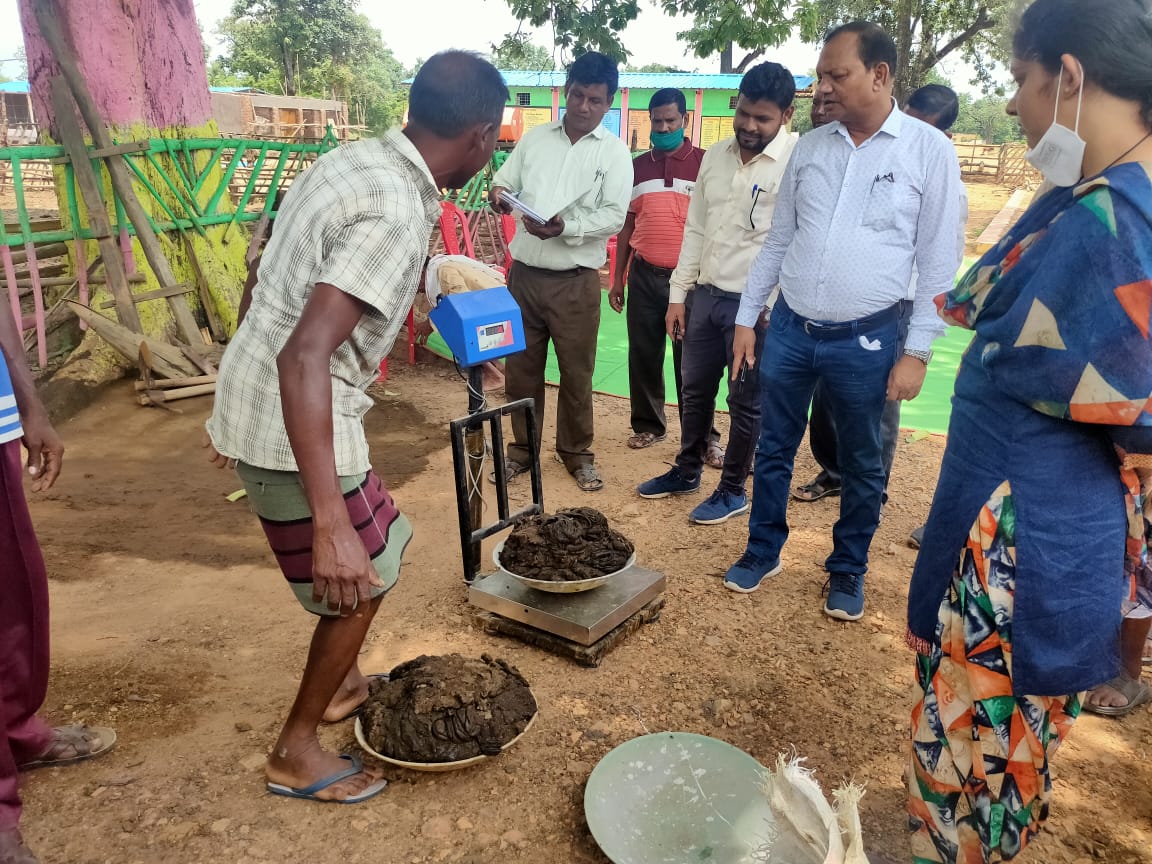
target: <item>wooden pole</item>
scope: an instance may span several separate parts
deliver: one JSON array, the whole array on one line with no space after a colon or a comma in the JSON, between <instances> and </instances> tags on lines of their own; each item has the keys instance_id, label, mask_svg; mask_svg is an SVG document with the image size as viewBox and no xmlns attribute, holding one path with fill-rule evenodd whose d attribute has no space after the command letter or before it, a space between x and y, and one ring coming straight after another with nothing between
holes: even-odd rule
<instances>
[{"instance_id":1,"label":"wooden pole","mask_svg":"<svg viewBox=\"0 0 1152 864\"><path fill-rule=\"evenodd\" d=\"M83 138L65 82L57 76L51 83L52 98L56 114L57 130L66 151L72 159L77 184L89 215L90 227L96 237L107 276L109 290L114 300L118 320L124 327L141 334L143 329L118 251L98 182L89 160Z\"/></svg>"},{"instance_id":2,"label":"wooden pole","mask_svg":"<svg viewBox=\"0 0 1152 864\"><path fill-rule=\"evenodd\" d=\"M218 376L212 375L158 380L141 380L134 383L135 391L162 390L212 384L216 382Z\"/></svg>"},{"instance_id":3,"label":"wooden pole","mask_svg":"<svg viewBox=\"0 0 1152 864\"><path fill-rule=\"evenodd\" d=\"M111 148L113 144L79 67L75 56L65 39L59 24L61 18L52 0L32 0L32 7L42 35L58 64L97 149ZM163 288L175 288L177 281L144 209L135 194L130 173L123 156L109 156L106 161L115 194L120 198L126 214L134 227L145 256ZM188 305L181 295L167 298L169 305L181 334L190 345L203 344L203 338ZM57 121L65 113L57 109ZM104 255L107 268L109 256Z\"/></svg>"},{"instance_id":4,"label":"wooden pole","mask_svg":"<svg viewBox=\"0 0 1152 864\"><path fill-rule=\"evenodd\" d=\"M145 343L152 355L152 369L167 378L194 377L200 370L183 355L181 349L158 340L153 340L133 332L87 307L73 301L66 301L69 308L82 320L86 321L92 329L112 347L133 363L139 362L140 344Z\"/></svg>"}]
</instances>

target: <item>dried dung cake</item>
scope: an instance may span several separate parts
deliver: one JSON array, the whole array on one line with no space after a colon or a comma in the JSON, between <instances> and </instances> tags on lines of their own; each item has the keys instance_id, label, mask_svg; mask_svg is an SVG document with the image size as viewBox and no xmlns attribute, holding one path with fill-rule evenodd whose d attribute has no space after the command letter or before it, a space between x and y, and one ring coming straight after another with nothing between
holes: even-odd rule
<instances>
[{"instance_id":1,"label":"dried dung cake","mask_svg":"<svg viewBox=\"0 0 1152 864\"><path fill-rule=\"evenodd\" d=\"M622 569L633 553L635 547L626 537L609 527L606 517L596 509L580 507L560 510L552 515L533 516L519 523L505 542L501 555L501 567L524 578L556 582L594 579Z\"/></svg>"},{"instance_id":2,"label":"dried dung cake","mask_svg":"<svg viewBox=\"0 0 1152 864\"><path fill-rule=\"evenodd\" d=\"M454 762L482 755L498 755L503 746L523 732L538 709L526 680L513 665L486 655L477 660L453 654L441 656L422 656L393 668L387 681L374 681L360 717L366 739L375 752L404 761L424 763Z\"/></svg>"}]
</instances>

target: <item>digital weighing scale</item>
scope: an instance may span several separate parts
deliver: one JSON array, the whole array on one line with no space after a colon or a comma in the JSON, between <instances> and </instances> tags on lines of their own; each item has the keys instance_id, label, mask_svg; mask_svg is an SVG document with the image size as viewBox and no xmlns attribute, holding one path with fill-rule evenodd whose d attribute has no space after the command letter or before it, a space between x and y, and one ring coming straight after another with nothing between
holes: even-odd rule
<instances>
[{"instance_id":1,"label":"digital weighing scale","mask_svg":"<svg viewBox=\"0 0 1152 864\"><path fill-rule=\"evenodd\" d=\"M464 578L469 587L469 601L485 631L515 638L589 666L597 666L602 657L644 624L656 621L664 604L665 575L634 565L599 588L575 594L553 594L535 590L501 572L481 575L480 542L530 516L544 513L538 436L536 432L534 399L523 399L492 409L485 409L481 364L524 350L522 313L505 286L470 292L441 296L429 316L461 367L469 371L469 416L450 422ZM532 504L513 513L509 509L502 418L520 412L526 414ZM484 464L489 451L484 429L488 428L491 438L498 521L483 525Z\"/></svg>"}]
</instances>

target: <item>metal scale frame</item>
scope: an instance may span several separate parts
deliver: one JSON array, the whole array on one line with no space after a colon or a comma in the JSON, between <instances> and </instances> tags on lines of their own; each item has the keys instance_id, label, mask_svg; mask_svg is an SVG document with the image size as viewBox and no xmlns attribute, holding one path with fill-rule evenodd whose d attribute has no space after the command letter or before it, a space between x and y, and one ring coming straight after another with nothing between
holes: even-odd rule
<instances>
[{"instance_id":1,"label":"metal scale frame","mask_svg":"<svg viewBox=\"0 0 1152 864\"><path fill-rule=\"evenodd\" d=\"M665 575L634 565L601 588L574 594L552 594L529 588L501 571L482 574L481 541L517 524L521 520L544 512L539 440L536 432L534 399L526 399L482 411L482 375L478 366L469 369L469 416L450 423L463 569L470 604L477 609L477 618L486 631L518 639L587 666L597 667L604 655L646 623L657 620L664 601ZM503 417L523 412L528 431L529 471L533 503L510 513L507 472L504 455ZM485 479L482 469L486 452L485 427L491 436L498 519L483 526L482 495Z\"/></svg>"}]
</instances>

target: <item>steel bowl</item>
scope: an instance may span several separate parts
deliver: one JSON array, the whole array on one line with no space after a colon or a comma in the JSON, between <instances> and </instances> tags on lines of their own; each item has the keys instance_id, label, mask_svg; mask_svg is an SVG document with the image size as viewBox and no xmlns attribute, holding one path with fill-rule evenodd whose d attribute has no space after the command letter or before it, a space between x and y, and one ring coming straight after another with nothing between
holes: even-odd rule
<instances>
[{"instance_id":1,"label":"steel bowl","mask_svg":"<svg viewBox=\"0 0 1152 864\"><path fill-rule=\"evenodd\" d=\"M627 561L624 567L611 573L591 579L559 582L532 579L512 572L502 566L500 558L506 541L502 540L493 550L493 562L497 568L528 587L548 593L565 594L578 593L594 589L605 584L634 565L636 560L635 550Z\"/></svg>"},{"instance_id":2,"label":"steel bowl","mask_svg":"<svg viewBox=\"0 0 1152 864\"><path fill-rule=\"evenodd\" d=\"M598 763L585 786L584 806L587 823L598 845L614 864L681 864L700 861L709 864L749 864L760 859L756 854L772 837L774 822L769 802L762 789L765 768L751 756L726 742L692 733L666 732L638 737L615 748Z\"/></svg>"},{"instance_id":3,"label":"steel bowl","mask_svg":"<svg viewBox=\"0 0 1152 864\"><path fill-rule=\"evenodd\" d=\"M441 773L454 771L477 765L494 758L483 754L466 759L440 763L412 762L396 759L377 752L369 744L364 734L361 718L357 716L354 727L355 737L361 748L370 755L388 764L414 771L429 773ZM502 753L512 747L531 729L539 712L532 716L523 731L500 748Z\"/></svg>"}]
</instances>

